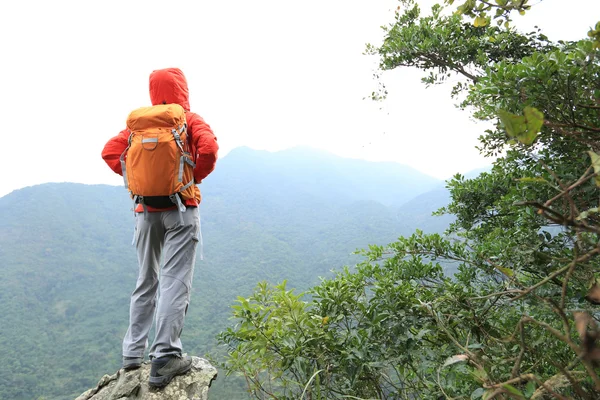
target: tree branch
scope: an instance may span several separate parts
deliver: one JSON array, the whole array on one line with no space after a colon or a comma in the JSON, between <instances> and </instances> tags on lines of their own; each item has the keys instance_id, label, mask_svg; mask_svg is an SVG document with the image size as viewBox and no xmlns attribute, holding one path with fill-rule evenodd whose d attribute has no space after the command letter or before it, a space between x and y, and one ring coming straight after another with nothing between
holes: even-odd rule
<instances>
[{"instance_id":1,"label":"tree branch","mask_svg":"<svg viewBox=\"0 0 600 400\"><path fill-rule=\"evenodd\" d=\"M556 271L541 281L534 285L526 289L519 295L510 300L515 301L525 296L546 283L558 276L567 271L571 268L573 264L577 264L588 260L594 255L600 253L600 248L598 246L592 250L579 258L574 260L570 263L562 268Z\"/></svg>"}]
</instances>

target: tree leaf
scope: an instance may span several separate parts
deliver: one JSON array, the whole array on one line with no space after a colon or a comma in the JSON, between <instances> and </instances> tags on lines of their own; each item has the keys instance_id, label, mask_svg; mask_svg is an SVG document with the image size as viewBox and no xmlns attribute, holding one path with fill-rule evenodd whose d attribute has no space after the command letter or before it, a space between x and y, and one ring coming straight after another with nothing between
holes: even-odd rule
<instances>
[{"instance_id":1,"label":"tree leaf","mask_svg":"<svg viewBox=\"0 0 600 400\"><path fill-rule=\"evenodd\" d=\"M485 393L486 390L483 388L479 388L472 392L472 393L470 397L473 400L481 398Z\"/></svg>"},{"instance_id":2,"label":"tree leaf","mask_svg":"<svg viewBox=\"0 0 600 400\"><path fill-rule=\"evenodd\" d=\"M535 108L527 106L524 110L524 115L526 119L527 127L528 130L536 135L540 132L544 122L544 114L540 111Z\"/></svg>"},{"instance_id":3,"label":"tree leaf","mask_svg":"<svg viewBox=\"0 0 600 400\"><path fill-rule=\"evenodd\" d=\"M471 373L475 379L476 378L479 381L483 383L488 379L488 375L484 369L476 368Z\"/></svg>"},{"instance_id":4,"label":"tree leaf","mask_svg":"<svg viewBox=\"0 0 600 400\"><path fill-rule=\"evenodd\" d=\"M485 27L488 23L488 21L486 17L481 15L476 17L473 23L475 27Z\"/></svg>"},{"instance_id":5,"label":"tree leaf","mask_svg":"<svg viewBox=\"0 0 600 400\"><path fill-rule=\"evenodd\" d=\"M598 214L600 211L600 210L598 207L594 207L580 213L578 217L575 219L580 220L582 220L587 219L590 214Z\"/></svg>"},{"instance_id":6,"label":"tree leaf","mask_svg":"<svg viewBox=\"0 0 600 400\"><path fill-rule=\"evenodd\" d=\"M490 396L495 393L495 390L493 389L489 389L489 390L485 392L482 398L482 400L488 400L492 398Z\"/></svg>"},{"instance_id":7,"label":"tree leaf","mask_svg":"<svg viewBox=\"0 0 600 400\"><path fill-rule=\"evenodd\" d=\"M543 113L536 109L528 106L524 110L524 115L521 116L510 113L504 110L498 110L497 113L506 130L509 137L514 137L522 143L526 145L531 145L535 140L543 125L544 119Z\"/></svg>"},{"instance_id":8,"label":"tree leaf","mask_svg":"<svg viewBox=\"0 0 600 400\"><path fill-rule=\"evenodd\" d=\"M593 168L596 175L595 178L595 182L596 186L600 187L600 155L599 155L592 151L588 151L588 153L591 159L592 165Z\"/></svg>"},{"instance_id":9,"label":"tree leaf","mask_svg":"<svg viewBox=\"0 0 600 400\"><path fill-rule=\"evenodd\" d=\"M457 363L462 362L464 362L468 360L468 356L466 355L454 355L456 356L449 357L445 362L443 365L443 367Z\"/></svg>"},{"instance_id":10,"label":"tree leaf","mask_svg":"<svg viewBox=\"0 0 600 400\"><path fill-rule=\"evenodd\" d=\"M495 266L495 268L508 277L512 278L514 275L514 271L511 269L505 267L499 266Z\"/></svg>"},{"instance_id":11,"label":"tree leaf","mask_svg":"<svg viewBox=\"0 0 600 400\"><path fill-rule=\"evenodd\" d=\"M600 155L599 155L592 151L588 151L589 156L590 156L595 173L600 173Z\"/></svg>"},{"instance_id":12,"label":"tree leaf","mask_svg":"<svg viewBox=\"0 0 600 400\"><path fill-rule=\"evenodd\" d=\"M510 393L522 397L520 398L525 398L525 397L522 392L513 386L508 384L503 385L501 386Z\"/></svg>"},{"instance_id":13,"label":"tree leaf","mask_svg":"<svg viewBox=\"0 0 600 400\"><path fill-rule=\"evenodd\" d=\"M536 383L533 381L529 381L524 391L524 394L526 398L531 398L531 397L534 393L536 389Z\"/></svg>"},{"instance_id":14,"label":"tree leaf","mask_svg":"<svg viewBox=\"0 0 600 400\"><path fill-rule=\"evenodd\" d=\"M524 130L526 125L525 126L525 121L524 117L512 114L504 110L498 110L498 115L506 130L507 134L511 137L516 137L518 133Z\"/></svg>"}]
</instances>

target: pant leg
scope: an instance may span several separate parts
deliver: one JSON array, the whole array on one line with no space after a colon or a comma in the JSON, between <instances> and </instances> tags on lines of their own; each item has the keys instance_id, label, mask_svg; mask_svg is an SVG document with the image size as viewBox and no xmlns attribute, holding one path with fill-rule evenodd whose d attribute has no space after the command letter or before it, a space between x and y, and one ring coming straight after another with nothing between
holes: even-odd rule
<instances>
[{"instance_id":1,"label":"pant leg","mask_svg":"<svg viewBox=\"0 0 600 400\"><path fill-rule=\"evenodd\" d=\"M184 320L190 298L195 261L197 244L199 240L200 229L199 210L194 207L188 207L183 215L184 224L180 223L180 216L178 211L170 211L161 213L166 231L163 253L164 260L159 281L159 295L156 314L156 335L150 353L151 357L159 357L170 354L182 354L182 346L180 338L184 324Z\"/></svg>"},{"instance_id":2,"label":"pant leg","mask_svg":"<svg viewBox=\"0 0 600 400\"><path fill-rule=\"evenodd\" d=\"M130 320L128 329L123 341L123 356L132 357L143 357L148 341L148 335L152 325L155 309L158 284L158 274L161 252L163 245L165 231L159 213L149 213L145 216L139 212L136 216L136 246L139 268L136 287L131 296L130 307Z\"/></svg>"}]
</instances>

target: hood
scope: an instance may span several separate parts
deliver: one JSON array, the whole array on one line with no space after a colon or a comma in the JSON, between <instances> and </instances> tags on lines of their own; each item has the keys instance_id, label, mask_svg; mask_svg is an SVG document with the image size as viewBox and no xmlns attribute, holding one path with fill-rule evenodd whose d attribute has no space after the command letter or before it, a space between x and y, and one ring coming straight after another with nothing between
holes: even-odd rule
<instances>
[{"instance_id":1,"label":"hood","mask_svg":"<svg viewBox=\"0 0 600 400\"><path fill-rule=\"evenodd\" d=\"M168 68L154 71L150 74L149 83L149 92L152 105L165 104L180 104L186 111L190 111L189 100L189 93L186 79L182 71L177 68Z\"/></svg>"}]
</instances>

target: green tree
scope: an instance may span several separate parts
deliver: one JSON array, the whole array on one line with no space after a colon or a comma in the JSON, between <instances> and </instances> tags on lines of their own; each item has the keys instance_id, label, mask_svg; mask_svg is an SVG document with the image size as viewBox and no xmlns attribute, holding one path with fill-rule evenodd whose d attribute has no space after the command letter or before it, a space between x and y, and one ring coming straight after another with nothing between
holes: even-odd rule
<instances>
[{"instance_id":1,"label":"green tree","mask_svg":"<svg viewBox=\"0 0 600 400\"><path fill-rule=\"evenodd\" d=\"M379 56L382 71L409 66L429 72L425 84L443 83L451 76L463 77L451 92L460 106L478 119L490 121L494 127L480 136L480 150L484 155L498 157L491 171L469 181L458 175L447 183L453 197L449 205L438 212L457 216L444 237L419 233L384 247L371 246L364 254L366 260L352 271L347 269L308 291L304 297L280 287L271 288L263 283L249 299L240 299L233 314L240 324L221 335L221 341L231 347L230 355L224 366L229 373L243 371L256 398L539 398L595 398L600 390L600 356L598 314L600 295L598 187L600 183L600 70L598 38L599 25L589 31L588 38L575 42L551 42L539 31L522 34L509 24L496 25L481 21L492 8L507 23L511 10L528 11L528 1L466 1L453 14L436 4L431 16L421 17L419 7L411 0L403 0L381 46L368 46L368 51ZM450 277L443 274L442 266L456 262L459 272ZM385 88L373 95L375 99L385 98Z\"/></svg>"}]
</instances>

